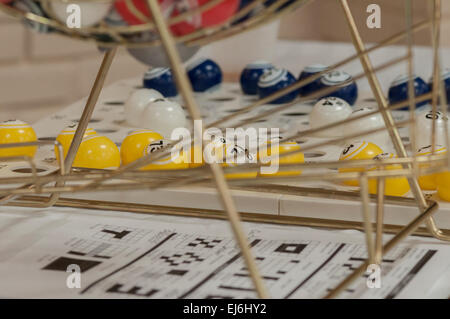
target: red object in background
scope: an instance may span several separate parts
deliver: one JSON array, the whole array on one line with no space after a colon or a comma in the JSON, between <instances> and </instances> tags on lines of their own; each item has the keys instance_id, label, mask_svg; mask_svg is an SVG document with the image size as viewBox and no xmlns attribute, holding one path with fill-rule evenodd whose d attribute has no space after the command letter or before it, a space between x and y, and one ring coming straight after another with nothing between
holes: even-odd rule
<instances>
[{"instance_id":1,"label":"red object in background","mask_svg":"<svg viewBox=\"0 0 450 319\"><path fill-rule=\"evenodd\" d=\"M183 35L188 34L202 27L208 27L220 24L226 21L235 14L239 6L240 0L225 0L215 6L199 14L194 14L182 22L172 25L171 28L172 32L177 35ZM211 0L176 0L175 7L172 16L176 16L188 10L194 9L209 2Z\"/></svg>"},{"instance_id":2,"label":"red object in background","mask_svg":"<svg viewBox=\"0 0 450 319\"><path fill-rule=\"evenodd\" d=\"M12 0L0 0L0 3L7 3L12 2Z\"/></svg>"},{"instance_id":3,"label":"red object in background","mask_svg":"<svg viewBox=\"0 0 450 319\"><path fill-rule=\"evenodd\" d=\"M133 13L128 7L125 0L116 0L114 4L116 10L120 15L124 21L131 25L143 24L147 22L142 20ZM151 17L146 0L131 0L137 10L147 17ZM173 7L173 3L177 0L158 0L162 11L165 15Z\"/></svg>"}]
</instances>

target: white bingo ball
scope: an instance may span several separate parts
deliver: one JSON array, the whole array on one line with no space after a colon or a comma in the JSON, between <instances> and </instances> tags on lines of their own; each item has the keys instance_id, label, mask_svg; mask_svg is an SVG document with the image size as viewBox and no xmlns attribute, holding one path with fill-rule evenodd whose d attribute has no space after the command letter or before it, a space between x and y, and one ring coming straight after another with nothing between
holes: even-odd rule
<instances>
[{"instance_id":1,"label":"white bingo ball","mask_svg":"<svg viewBox=\"0 0 450 319\"><path fill-rule=\"evenodd\" d=\"M337 122L342 121L349 117L352 112L352 109L346 101L340 98L334 97L328 97L320 100L315 104L310 114L310 124L312 129L316 129L321 127L327 125ZM321 131L316 133L316 136L325 137L334 137L341 136L343 132L343 125L336 127Z\"/></svg>"},{"instance_id":2,"label":"white bingo ball","mask_svg":"<svg viewBox=\"0 0 450 319\"><path fill-rule=\"evenodd\" d=\"M416 121L415 125L416 129L416 135L417 147L420 148L432 144L432 133L433 113L430 109L429 111L420 112L416 117ZM434 115L436 126L435 144L446 145L445 130L445 126L448 125L448 120L441 111L436 111Z\"/></svg>"},{"instance_id":3,"label":"white bingo ball","mask_svg":"<svg viewBox=\"0 0 450 319\"><path fill-rule=\"evenodd\" d=\"M178 103L165 99L157 99L147 105L144 111L140 122L140 126L146 128L153 130L162 134L164 138L170 139L173 131L178 128L185 128L187 124L186 115L182 107Z\"/></svg>"},{"instance_id":4,"label":"white bingo ball","mask_svg":"<svg viewBox=\"0 0 450 319\"><path fill-rule=\"evenodd\" d=\"M167 55L164 49L160 46L149 46L147 47L127 48L128 53L140 62L151 67L171 67L170 61L168 60ZM183 62L188 60L197 53L200 48L199 46L187 46L182 43L177 43L176 47L182 61ZM152 41L160 37L155 33L147 32L131 38L131 41L138 43L143 42L147 42Z\"/></svg>"},{"instance_id":5,"label":"white bingo ball","mask_svg":"<svg viewBox=\"0 0 450 319\"><path fill-rule=\"evenodd\" d=\"M164 99L163 95L157 91L153 89L149 89L143 88L144 89L139 89L132 92L126 101L124 107L125 118L127 123L133 126L139 127L140 125L143 113L146 107L149 103L158 99Z\"/></svg>"},{"instance_id":6,"label":"white bingo ball","mask_svg":"<svg viewBox=\"0 0 450 319\"><path fill-rule=\"evenodd\" d=\"M380 113L375 113L348 123L344 127L344 134L345 136L357 134L359 132L368 131L383 128L385 128L385 124L383 119ZM348 140L349 142L360 141L365 141L370 142L377 145L382 148L386 152L393 152L393 147L388 131L386 129L373 133L364 135L358 134L358 136ZM352 113L349 117L349 119L361 116L375 111L375 109L370 107L363 107L352 112Z\"/></svg>"},{"instance_id":7,"label":"white bingo ball","mask_svg":"<svg viewBox=\"0 0 450 319\"><path fill-rule=\"evenodd\" d=\"M74 1L67 2L57 1L49 1L50 9L50 15L54 15L60 22L66 24L69 22L74 22L75 20L71 18L76 10L73 5L79 6L80 10L80 21L81 27L87 27L92 26L97 24L101 21L108 15L110 11L112 6L111 2L96 2Z\"/></svg>"}]
</instances>

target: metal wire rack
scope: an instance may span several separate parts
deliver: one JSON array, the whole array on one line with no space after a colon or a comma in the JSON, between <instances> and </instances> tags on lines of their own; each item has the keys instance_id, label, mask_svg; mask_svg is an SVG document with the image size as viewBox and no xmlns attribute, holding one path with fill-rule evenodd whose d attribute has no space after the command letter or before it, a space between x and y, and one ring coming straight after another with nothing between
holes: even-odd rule
<instances>
[{"instance_id":1,"label":"metal wire rack","mask_svg":"<svg viewBox=\"0 0 450 319\"><path fill-rule=\"evenodd\" d=\"M143 24L124 26L111 26L102 22L96 26L72 29L55 19L50 9L48 17L21 11L0 2L0 10L11 16L51 28L61 35L79 40L90 41L106 49L103 59L66 158L59 157L59 170L49 174L37 174L33 158L0 158L0 161L26 161L32 170L29 176L0 178L0 204L30 207L49 207L53 205L130 211L140 213L160 213L209 218L223 218L229 221L259 297L266 298L270 296L260 275L240 220L341 228L357 228L365 231L368 259L326 297L335 297L364 272L369 264L380 263L382 256L410 234L430 235L441 240L450 241L450 234L436 225L433 216L438 207L437 202L426 199L416 179L423 174L450 170L450 153L423 157L416 156L415 106L417 102L431 100L433 114L440 111L447 117L447 103L441 76L441 67L439 58L441 15L441 0L430 1L430 17L417 23L412 23L412 0L405 0L406 29L367 49L363 43L347 0L339 0L351 34L356 53L333 65L327 70L297 82L263 99L242 106L240 110L209 125L224 129L227 123L248 111L259 108L271 101L316 80L324 74L356 60L360 61L364 72L353 76L354 80L367 78L379 108L373 112L282 138L286 140L308 136L324 130L345 125L375 114L381 114L385 124L385 128L355 132L351 135L333 139L303 148L300 153L317 147L384 130L388 132L398 157L380 160L363 160L294 164L280 164L280 170L298 169L302 171L301 176L266 177L227 179L226 174L258 169L262 164L246 164L226 168L214 163L195 168L173 171L142 171L138 169L167 156L171 150L162 149L115 170L97 170L73 168L73 162L92 114L118 46L135 47L161 46L168 56L176 82L193 122L202 118L176 47L177 42L187 46L207 44L258 27L307 4L311 0L280 0L264 6L265 0L254 0L225 22L211 27L199 28L190 34L174 37L168 27L220 4L223 0L211 0L198 7L165 20L157 0L145 0L152 18L142 16ZM354 200L361 201L363 224L346 221L327 222L312 218L302 220L277 216L268 217L255 214L238 214L230 189ZM60 198L61 194L88 191L136 189L151 189L194 184L216 187L222 200L224 212L123 203L92 201ZM433 90L421 96L414 96L413 71L413 56L414 32L429 28L433 53ZM376 73L406 60L408 66L409 80L409 99L393 105L389 104L382 91ZM294 179L305 181L314 180L359 180L360 193L277 185L273 185L275 181L283 181ZM385 225L383 221L385 203L418 207L417 217L404 227ZM369 53L406 39L406 54L377 66L372 65ZM415 199L384 196L385 178L406 176ZM313 99L332 92L334 88L325 88L305 97L299 97L293 102L276 106L238 124L246 125L291 107L300 101ZM397 130L400 125L409 126L413 154L409 156ZM411 105L409 120L395 123L391 111ZM317 168L364 168L369 166L375 168L371 170L354 170L350 172L317 173ZM150 42L135 42L132 36L152 31L155 35ZM54 142L39 141L30 143L2 144L0 148L24 146L37 146ZM372 179L377 179L377 195L369 195L368 182ZM433 151L436 145L437 130L433 119L431 142ZM371 223L370 202L376 202L376 223ZM386 244L382 244L382 232L396 233ZM131 0L124 0L130 11L137 12ZM49 1L63 0L41 0L41 5L48 9ZM448 129L446 125L445 140L449 146ZM57 151L62 154L62 147L57 143ZM279 156L287 156L300 151L293 151ZM399 169L384 169L395 164ZM251 11L251 17L241 20Z\"/></svg>"}]
</instances>

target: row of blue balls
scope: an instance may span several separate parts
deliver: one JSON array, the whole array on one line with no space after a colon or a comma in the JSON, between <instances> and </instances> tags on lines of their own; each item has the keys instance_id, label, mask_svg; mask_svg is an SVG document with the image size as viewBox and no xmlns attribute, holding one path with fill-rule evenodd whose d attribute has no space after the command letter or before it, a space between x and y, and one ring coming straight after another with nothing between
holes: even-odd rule
<instances>
[{"instance_id":1,"label":"row of blue balls","mask_svg":"<svg viewBox=\"0 0 450 319\"><path fill-rule=\"evenodd\" d=\"M253 95L259 95L260 98L264 98L298 81L289 71L282 69L277 69L270 63L262 61L257 61L246 66L242 72L240 78L241 88L244 94ZM356 102L358 94L358 87L349 74L341 71L331 71L312 82L300 88L271 101L268 103L275 104L288 103L294 100L298 95L305 97L323 88L335 86L336 90L320 98L331 96L339 97L352 105ZM186 69L192 88L196 92L205 92L213 90L221 84L223 77L221 67L211 59L202 58L190 63ZM178 94L172 73L169 68L151 68L144 76L143 85L147 88L155 89L167 97L172 97ZM390 104L398 103L408 99L408 76L398 76L391 84L388 94ZM428 85L421 77L415 76L414 81L415 96L419 96L430 92L432 85L432 80ZM313 75L326 70L326 66L317 64L305 67L299 76L298 80L303 80ZM442 74L448 101L450 102L450 70L446 70ZM430 102L428 100L417 103L416 107L420 107ZM408 109L407 106L401 109Z\"/></svg>"},{"instance_id":2,"label":"row of blue balls","mask_svg":"<svg viewBox=\"0 0 450 319\"><path fill-rule=\"evenodd\" d=\"M409 81L410 77L406 75L403 75L396 78L392 83L389 89L388 95L389 101L391 105L398 103L403 102L409 98ZM430 93L433 87L433 78L430 79L429 83L427 83L420 77L414 75L413 83L414 85L414 93L415 97ZM447 103L450 104L450 70L446 69L441 75L441 80L443 81L444 89L446 93ZM416 107L420 107L428 104L431 100L424 100L424 101L416 103ZM408 109L409 105L400 109Z\"/></svg>"},{"instance_id":3,"label":"row of blue balls","mask_svg":"<svg viewBox=\"0 0 450 319\"><path fill-rule=\"evenodd\" d=\"M336 86L336 90L320 98L331 96L338 97L346 101L351 105L355 103L357 99L358 92L356 83L351 80L351 76L342 71L331 71L320 77L310 83L279 98L270 102L275 104L292 102L299 95L303 97L307 96L325 87ZM296 82L295 78L290 72L286 71L284 78L280 78L270 86L261 86L261 77L263 77L274 68L273 65L267 62L255 62L248 65L241 73L240 82L242 90L245 94L254 95L259 95L260 99L266 97ZM396 78L391 84L388 93L389 102L391 105L406 101L409 97L408 76L403 75ZM416 97L423 95L430 92L432 88L432 78L428 84L420 76L414 76L414 89ZM306 67L299 76L298 81L303 80L313 75L326 70L326 66L317 64ZM447 101L450 105L450 70L448 69L442 73L442 78L445 88ZM429 99L416 104L416 107L420 107L430 103ZM342 81L338 80L334 81L332 77L336 78L346 79ZM410 107L408 105L399 109L406 110ZM343 82L348 82L344 86Z\"/></svg>"},{"instance_id":4,"label":"row of blue balls","mask_svg":"<svg viewBox=\"0 0 450 319\"><path fill-rule=\"evenodd\" d=\"M214 90L221 84L223 77L221 69L217 63L210 59L201 58L191 63L186 67L187 74L194 92L204 92ZM170 68L152 68L145 73L143 80L143 85L145 88L154 89L158 91L166 97L175 97L178 93L174 78Z\"/></svg>"},{"instance_id":5,"label":"row of blue balls","mask_svg":"<svg viewBox=\"0 0 450 319\"><path fill-rule=\"evenodd\" d=\"M240 79L241 88L244 94L253 95L259 95L260 98L264 98L295 83L297 80L291 72L283 69L277 69L270 63L262 61L258 61L247 65L241 74ZM333 71L296 90L294 90L280 97L269 102L269 103L274 104L288 103L294 100L298 95L303 96L307 96L317 91L326 87L336 87L336 90L319 98L331 96L338 97L345 100L351 105L355 104L358 94L358 90L356 82L352 80L350 75L341 71ZM321 65L313 65L305 68L299 76L298 81L303 80L317 73L325 71L328 67Z\"/></svg>"}]
</instances>

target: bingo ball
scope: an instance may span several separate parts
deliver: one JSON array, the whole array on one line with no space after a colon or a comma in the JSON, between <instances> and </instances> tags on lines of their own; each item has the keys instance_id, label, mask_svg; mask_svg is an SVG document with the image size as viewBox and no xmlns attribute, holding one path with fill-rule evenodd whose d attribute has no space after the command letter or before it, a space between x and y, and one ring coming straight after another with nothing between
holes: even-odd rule
<instances>
[{"instance_id":1,"label":"bingo ball","mask_svg":"<svg viewBox=\"0 0 450 319\"><path fill-rule=\"evenodd\" d=\"M156 90L166 97L173 97L178 94L177 89L171 70L168 68L161 68L153 68L148 71L144 74L143 86L148 89L152 89Z\"/></svg>"},{"instance_id":2,"label":"bingo ball","mask_svg":"<svg viewBox=\"0 0 450 319\"><path fill-rule=\"evenodd\" d=\"M352 106L356 101L358 96L358 90L356 82L353 80L351 75L343 71L331 71L325 74L321 79L321 84L325 89L325 87L329 88L333 87L333 88L337 89L323 97L331 96L338 97L346 101Z\"/></svg>"},{"instance_id":3,"label":"bingo ball","mask_svg":"<svg viewBox=\"0 0 450 319\"><path fill-rule=\"evenodd\" d=\"M105 18L109 13L112 6L110 2L94 2L74 1L70 1L70 3L59 1L49 1L49 14L53 16L60 22L64 24L68 24L71 20L70 18L73 14L73 10L69 7L76 4L80 9L81 27L88 27L93 26L97 24Z\"/></svg>"},{"instance_id":4,"label":"bingo ball","mask_svg":"<svg viewBox=\"0 0 450 319\"><path fill-rule=\"evenodd\" d=\"M209 59L202 58L195 61L187 66L186 70L192 87L195 92L203 92L217 88L221 84L222 80L222 72L218 64L213 61Z\"/></svg>"},{"instance_id":5,"label":"bingo ball","mask_svg":"<svg viewBox=\"0 0 450 319\"><path fill-rule=\"evenodd\" d=\"M105 18L104 21L107 25L112 26L118 27L119 26L127 26L128 24L122 17L118 12L115 7L113 7Z\"/></svg>"},{"instance_id":6,"label":"bingo ball","mask_svg":"<svg viewBox=\"0 0 450 319\"><path fill-rule=\"evenodd\" d=\"M444 85L444 89L446 94L447 104L450 105L450 69L445 69L441 74L441 81L442 81L441 85ZM433 79L432 77L429 81L429 85L431 91L433 87Z\"/></svg>"},{"instance_id":7,"label":"bingo ball","mask_svg":"<svg viewBox=\"0 0 450 319\"><path fill-rule=\"evenodd\" d=\"M247 14L237 20L236 20L231 24L234 25L238 24L242 22L243 22L252 16L257 10L255 8L251 10L247 13ZM240 0L239 6L237 11L239 12L240 11L253 2L253 0Z\"/></svg>"},{"instance_id":8,"label":"bingo ball","mask_svg":"<svg viewBox=\"0 0 450 319\"><path fill-rule=\"evenodd\" d=\"M343 127L344 135L347 136L358 134L360 132L374 130L378 129L385 128L385 124L383 119L380 113L374 113L374 114L366 116L350 122L346 123ZM361 138L367 141L378 145L384 149L389 149L393 148L391 140L389 134L386 129L377 132L362 136L363 135L359 134ZM355 118L375 111L375 108L364 107L353 111L351 115L347 118L350 119Z\"/></svg>"},{"instance_id":9,"label":"bingo ball","mask_svg":"<svg viewBox=\"0 0 450 319\"><path fill-rule=\"evenodd\" d=\"M341 154L339 159L340 161L372 159L376 156L383 153L382 149L373 143L363 141L359 142L352 143L346 146L343 150ZM339 168L339 172L343 173L350 172L362 172L366 170L362 167L354 167L356 168L348 167L342 167L344 168ZM349 186L358 186L360 181L356 180L345 180L343 183Z\"/></svg>"},{"instance_id":10,"label":"bingo ball","mask_svg":"<svg viewBox=\"0 0 450 319\"><path fill-rule=\"evenodd\" d=\"M124 107L125 118L127 123L134 126L138 127L140 125L144 109L151 102L155 100L164 98L162 94L155 90L151 89L143 88L145 89L139 89L132 92L126 101Z\"/></svg>"},{"instance_id":11,"label":"bingo ball","mask_svg":"<svg viewBox=\"0 0 450 319\"><path fill-rule=\"evenodd\" d=\"M204 145L198 142L189 139L185 141L180 142L180 145L185 147L187 149L188 157L190 160L189 167L194 168L202 166L205 164L205 157L208 164L214 161L222 164L225 154L225 149L224 147L227 142L225 138L220 135L216 135L214 134L210 135L208 129L204 133L205 141L210 141ZM202 150L202 145L204 147Z\"/></svg>"},{"instance_id":12,"label":"bingo ball","mask_svg":"<svg viewBox=\"0 0 450 319\"><path fill-rule=\"evenodd\" d=\"M241 88L244 94L253 95L258 94L258 81L261 75L267 70L273 68L273 65L271 63L264 61L256 61L249 64L245 67L240 76L240 82Z\"/></svg>"},{"instance_id":13,"label":"bingo ball","mask_svg":"<svg viewBox=\"0 0 450 319\"><path fill-rule=\"evenodd\" d=\"M408 94L409 88L409 75L399 75L391 84L388 93L389 102L391 105L394 104L406 101L410 95ZM430 89L423 79L417 76L413 75L414 79L414 83L415 97L428 93ZM415 107L420 107L425 105L430 101L422 101L424 102L417 103ZM400 110L408 110L410 106L404 106L406 107L400 108Z\"/></svg>"},{"instance_id":14,"label":"bingo ball","mask_svg":"<svg viewBox=\"0 0 450 319\"><path fill-rule=\"evenodd\" d=\"M205 163L203 154L203 150L201 141L197 141L194 139L187 138L187 139L181 141L173 147L183 148L186 152L189 159L189 168L196 168L204 165ZM206 143L205 148L211 149L209 143ZM214 139L211 143L214 143ZM206 136L206 131L205 134Z\"/></svg>"},{"instance_id":15,"label":"bingo ball","mask_svg":"<svg viewBox=\"0 0 450 319\"><path fill-rule=\"evenodd\" d=\"M420 186L422 190L436 190L437 186L437 178L440 173L434 173L430 174L427 174L419 176L418 181ZM423 147L418 150L418 156L426 156L443 154L447 154L447 148L440 145L435 145L434 154L432 151L432 144L427 146ZM423 163L425 164L420 164L420 168L427 168L431 165Z\"/></svg>"},{"instance_id":16,"label":"bingo ball","mask_svg":"<svg viewBox=\"0 0 450 319\"><path fill-rule=\"evenodd\" d=\"M260 162L262 162L263 166L261 166L260 176L296 176L301 174L301 170L292 168L290 169L279 169L279 165L288 164L299 164L304 163L304 154L300 152L296 152L295 151L300 151L300 146L296 142L292 142L274 143L269 142L262 145L258 152L258 158ZM285 154L290 152L294 152L293 154L282 156L281 155ZM271 172L269 171L274 169L275 171Z\"/></svg>"},{"instance_id":17,"label":"bingo ball","mask_svg":"<svg viewBox=\"0 0 450 319\"><path fill-rule=\"evenodd\" d=\"M95 134L96 135L85 136L82 141L73 163L73 167L97 169L117 169L120 165L120 153L118 148L115 143L108 138L107 137Z\"/></svg>"},{"instance_id":18,"label":"bingo ball","mask_svg":"<svg viewBox=\"0 0 450 319\"><path fill-rule=\"evenodd\" d=\"M225 150L226 160L223 166L226 167L235 167L239 165L239 164L243 164L256 163L257 159L257 156L246 149L238 145L228 144L224 145ZM234 173L226 173L225 177L229 179L250 178L255 178L257 175L257 169L250 169L249 171L245 171Z\"/></svg>"},{"instance_id":19,"label":"bingo ball","mask_svg":"<svg viewBox=\"0 0 450 319\"><path fill-rule=\"evenodd\" d=\"M140 62L151 67L170 67L170 62L164 49L162 46L150 46L146 47L142 47L136 48L128 47L127 50L130 55ZM187 46L182 43L177 43L176 47L182 61L184 62L188 60L199 50L199 46ZM150 42L155 40L159 38L157 34L152 32L147 32L136 35L129 38L130 41L135 43Z\"/></svg>"},{"instance_id":20,"label":"bingo ball","mask_svg":"<svg viewBox=\"0 0 450 319\"><path fill-rule=\"evenodd\" d=\"M118 13L128 24L132 25L143 24L151 20L151 17L147 2L147 0L130 0L132 1L124 0L116 0L114 3L115 8ZM168 18L173 8L173 1L169 0L158 0L158 2L165 18ZM144 20L143 17L148 19L148 21Z\"/></svg>"},{"instance_id":21,"label":"bingo ball","mask_svg":"<svg viewBox=\"0 0 450 319\"><path fill-rule=\"evenodd\" d=\"M154 141L147 145L144 151L144 156L150 155L160 150L160 149L167 148L171 150L170 154L168 156L158 160L142 168L142 170L168 170L185 169L189 168L189 161L188 154L184 152L178 147L174 152L170 143L165 140L157 140L159 141Z\"/></svg>"},{"instance_id":22,"label":"bingo ball","mask_svg":"<svg viewBox=\"0 0 450 319\"><path fill-rule=\"evenodd\" d=\"M33 128L28 124L22 121L18 120L9 120L0 123L0 144L22 143L29 142L37 142L37 137ZM37 150L37 146L27 146L25 147L0 148L0 157L23 156L34 157Z\"/></svg>"},{"instance_id":23,"label":"bingo ball","mask_svg":"<svg viewBox=\"0 0 450 319\"><path fill-rule=\"evenodd\" d=\"M181 106L176 102L165 99L157 99L147 105L142 115L140 125L141 127L151 129L159 133L169 140L174 129L181 128L185 128L187 124L186 115Z\"/></svg>"},{"instance_id":24,"label":"bingo ball","mask_svg":"<svg viewBox=\"0 0 450 319\"><path fill-rule=\"evenodd\" d=\"M435 143L443 145L446 143L445 133L445 127L448 126L448 120L443 113L439 111L433 112L430 110L417 114L415 125L417 134L416 133L417 146L422 147L427 145L432 144L432 133L433 117L436 127Z\"/></svg>"},{"instance_id":25,"label":"bingo ball","mask_svg":"<svg viewBox=\"0 0 450 319\"><path fill-rule=\"evenodd\" d=\"M180 36L191 33L199 28L204 28L222 24L232 17L239 7L239 0L224 0L211 8L199 13L194 13L181 22L172 25L171 29L174 34ZM186 12L207 4L211 0L198 0L194 1L188 0L180 0L175 2L175 7L172 14L172 18Z\"/></svg>"},{"instance_id":26,"label":"bingo ball","mask_svg":"<svg viewBox=\"0 0 450 319\"><path fill-rule=\"evenodd\" d=\"M408 181L406 177L389 177L385 179L384 195L389 196L404 196L410 189ZM377 194L378 180L375 178L371 178L368 181L369 194ZM391 153L383 153L374 157L375 160L380 160L392 158L397 157ZM395 164L393 165L387 165L378 169L393 170L399 170L403 167L399 164ZM377 170L377 168L373 168L370 170Z\"/></svg>"},{"instance_id":27,"label":"bingo ball","mask_svg":"<svg viewBox=\"0 0 450 319\"><path fill-rule=\"evenodd\" d=\"M450 171L445 171L447 172L437 173L436 175L436 179L435 179L437 187L437 192L440 198L446 201L450 201Z\"/></svg>"},{"instance_id":28,"label":"bingo ball","mask_svg":"<svg viewBox=\"0 0 450 319\"><path fill-rule=\"evenodd\" d=\"M43 17L48 17L42 8L40 3L35 1L29 0L17 0L13 2L12 6L17 9L23 12L30 12L36 15ZM47 33L51 31L48 25L42 24L34 21L28 20L23 20L25 25L35 31L42 33ZM6 3L11 2L7 0Z\"/></svg>"},{"instance_id":29,"label":"bingo ball","mask_svg":"<svg viewBox=\"0 0 450 319\"><path fill-rule=\"evenodd\" d=\"M320 64L313 64L315 65L311 65L304 68L299 77L299 81L305 80L307 78L318 73L325 71L328 67L324 65ZM299 89L299 94L302 96L307 96L322 88L323 88L323 86L321 82L321 77L318 78L312 82L303 86Z\"/></svg>"},{"instance_id":30,"label":"bingo ball","mask_svg":"<svg viewBox=\"0 0 450 319\"><path fill-rule=\"evenodd\" d=\"M152 47L136 48L127 48L127 50L135 59L144 64L153 67L169 67L170 63L164 50L164 48L156 46L150 46ZM177 43L176 46L181 59L183 62L188 60L198 52L200 46L187 46L182 43Z\"/></svg>"},{"instance_id":31,"label":"bingo ball","mask_svg":"<svg viewBox=\"0 0 450 319\"><path fill-rule=\"evenodd\" d=\"M288 0L276 9L275 12L278 12L289 6L296 1L294 0ZM277 2L277 0L268 0L264 2L264 6L266 7L270 7L271 6Z\"/></svg>"},{"instance_id":32,"label":"bingo ball","mask_svg":"<svg viewBox=\"0 0 450 319\"><path fill-rule=\"evenodd\" d=\"M162 140L163 136L156 132L150 130L142 129L131 132L123 141L121 145L120 152L122 163L122 165L126 165L142 157L147 146L153 142Z\"/></svg>"},{"instance_id":33,"label":"bingo ball","mask_svg":"<svg viewBox=\"0 0 450 319\"><path fill-rule=\"evenodd\" d=\"M345 120L347 118L352 114L352 109L346 101L336 97L330 97L319 100L314 106L310 114L310 118L309 122L312 129L317 129L326 125ZM343 125L320 131L316 133L316 136L323 137L335 137L342 136L343 132Z\"/></svg>"},{"instance_id":34,"label":"bingo ball","mask_svg":"<svg viewBox=\"0 0 450 319\"><path fill-rule=\"evenodd\" d=\"M296 82L295 77L288 71L284 69L278 69L274 68L268 70L260 76L258 83L258 94L261 99L267 97L272 94L291 85ZM269 102L271 104L277 104L288 103L292 101L296 98L298 94L298 90L294 90L276 99Z\"/></svg>"},{"instance_id":35,"label":"bingo ball","mask_svg":"<svg viewBox=\"0 0 450 319\"><path fill-rule=\"evenodd\" d=\"M65 158L68 152L75 134L78 124L74 124L67 127L60 132L56 139L61 145L63 149L63 154L64 158ZM97 134L97 132L91 128L86 128L83 138L88 136ZM57 161L59 161L59 150L57 146L55 144L54 150Z\"/></svg>"},{"instance_id":36,"label":"bingo ball","mask_svg":"<svg viewBox=\"0 0 450 319\"><path fill-rule=\"evenodd\" d=\"M226 139L222 136L219 135L209 136L210 142L204 145L202 162L200 163L194 159L195 153L193 153L191 148L191 162L190 167L197 167L203 165L205 162L209 164L213 162L220 163L222 164L224 162L226 155L226 145L229 144ZM194 146L193 152L201 150L199 146ZM205 131L204 136L206 140L209 132Z\"/></svg>"}]
</instances>

